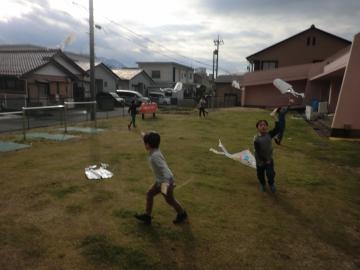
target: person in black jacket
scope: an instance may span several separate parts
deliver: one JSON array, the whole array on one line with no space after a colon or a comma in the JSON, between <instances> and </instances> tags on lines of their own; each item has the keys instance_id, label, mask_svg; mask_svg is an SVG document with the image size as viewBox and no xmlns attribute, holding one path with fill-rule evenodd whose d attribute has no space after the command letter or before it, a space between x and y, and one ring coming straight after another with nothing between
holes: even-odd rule
<instances>
[{"instance_id":1,"label":"person in black jacket","mask_svg":"<svg viewBox=\"0 0 360 270\"><path fill-rule=\"evenodd\" d=\"M136 123L135 125L137 110L135 102L135 100L133 100L132 99L131 104L129 107L128 112L131 116L131 120L129 124L128 123L128 128L130 131L131 127L132 124L135 129L136 127Z\"/></svg>"},{"instance_id":2,"label":"person in black jacket","mask_svg":"<svg viewBox=\"0 0 360 270\"><path fill-rule=\"evenodd\" d=\"M287 106L283 106L279 107L273 111L270 115L275 118L275 126L277 127L278 135L277 133L274 137L274 140L276 144L280 145L285 131L286 121L286 115L291 105L294 104L294 100L289 98L289 101Z\"/></svg>"},{"instance_id":3,"label":"person in black jacket","mask_svg":"<svg viewBox=\"0 0 360 270\"><path fill-rule=\"evenodd\" d=\"M260 189L263 193L266 190L265 173L267 178L270 189L274 193L276 192L275 179L275 175L273 157L272 139L278 132L278 127L276 127L270 131L268 131L268 122L265 120L260 120L256 123L256 127L259 133L254 137L254 143L256 164L257 176L260 183Z\"/></svg>"}]
</instances>

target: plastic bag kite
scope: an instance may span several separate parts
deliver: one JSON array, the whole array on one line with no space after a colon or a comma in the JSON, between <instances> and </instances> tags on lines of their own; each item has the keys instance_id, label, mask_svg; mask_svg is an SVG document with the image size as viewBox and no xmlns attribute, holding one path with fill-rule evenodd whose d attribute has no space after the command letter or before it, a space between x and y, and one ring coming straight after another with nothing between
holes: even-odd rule
<instances>
[{"instance_id":1,"label":"plastic bag kite","mask_svg":"<svg viewBox=\"0 0 360 270\"><path fill-rule=\"evenodd\" d=\"M107 179L112 177L113 175L113 173L111 171L107 170L108 165L103 163L101 163L101 164L98 168L97 165L92 165L86 168L85 169L85 173L86 177L90 180L101 179Z\"/></svg>"},{"instance_id":2,"label":"plastic bag kite","mask_svg":"<svg viewBox=\"0 0 360 270\"><path fill-rule=\"evenodd\" d=\"M229 158L240 162L244 165L248 166L255 169L256 167L256 162L255 158L252 153L248 150L245 150L237 153L231 154L228 152L219 139L219 143L218 147L222 149L222 153L221 151L214 150L216 149L211 148L208 150L214 153L219 155L223 155Z\"/></svg>"},{"instance_id":3,"label":"plastic bag kite","mask_svg":"<svg viewBox=\"0 0 360 270\"><path fill-rule=\"evenodd\" d=\"M303 99L305 98L305 94L303 93L299 93L295 91L291 85L281 79L278 78L273 81L274 86L283 94L287 94L287 93L291 94L296 97L302 97Z\"/></svg>"}]
</instances>

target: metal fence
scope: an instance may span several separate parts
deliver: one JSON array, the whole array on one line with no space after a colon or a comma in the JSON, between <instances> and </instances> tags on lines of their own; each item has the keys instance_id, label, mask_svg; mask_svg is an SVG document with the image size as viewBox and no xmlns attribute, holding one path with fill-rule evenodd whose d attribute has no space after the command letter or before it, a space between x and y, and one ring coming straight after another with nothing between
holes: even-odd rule
<instances>
[{"instance_id":1,"label":"metal fence","mask_svg":"<svg viewBox=\"0 0 360 270\"><path fill-rule=\"evenodd\" d=\"M227 97L213 97L211 96L207 98L207 106L209 107L216 108L227 107L231 107L238 106L236 97L231 96Z\"/></svg>"}]
</instances>

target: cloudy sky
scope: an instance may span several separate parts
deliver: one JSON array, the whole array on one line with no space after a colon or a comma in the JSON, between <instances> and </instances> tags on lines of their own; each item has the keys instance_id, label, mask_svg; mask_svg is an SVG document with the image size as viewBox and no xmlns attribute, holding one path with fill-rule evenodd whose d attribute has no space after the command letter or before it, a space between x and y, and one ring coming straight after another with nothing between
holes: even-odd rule
<instances>
[{"instance_id":1,"label":"cloudy sky","mask_svg":"<svg viewBox=\"0 0 360 270\"><path fill-rule=\"evenodd\" d=\"M210 72L212 65L212 53L214 49L214 41L219 35L224 44L220 46L219 62L220 74L246 72L246 57L260 50L308 28L313 24L321 29L349 40L360 31L360 0L196 0L134 0L128 1L106 0L93 0L95 23L102 27L95 30L95 55L118 60L127 66L136 66L136 61L174 61L194 67L206 67ZM64 50L85 53L89 52L88 30L88 0L0 0L0 44L33 44L57 48L69 35L73 37L72 42Z\"/></svg>"}]
</instances>

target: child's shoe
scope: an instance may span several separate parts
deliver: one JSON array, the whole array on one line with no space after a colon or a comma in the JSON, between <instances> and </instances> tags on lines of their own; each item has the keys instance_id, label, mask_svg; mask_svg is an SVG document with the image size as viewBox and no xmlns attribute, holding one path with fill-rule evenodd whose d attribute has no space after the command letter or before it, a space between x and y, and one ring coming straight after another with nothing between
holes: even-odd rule
<instances>
[{"instance_id":1,"label":"child's shoe","mask_svg":"<svg viewBox=\"0 0 360 270\"><path fill-rule=\"evenodd\" d=\"M130 124L128 124L128 130L130 130Z\"/></svg>"},{"instance_id":2,"label":"child's shoe","mask_svg":"<svg viewBox=\"0 0 360 270\"><path fill-rule=\"evenodd\" d=\"M265 185L260 184L260 190L261 192L265 192L266 190L266 189Z\"/></svg>"},{"instance_id":3,"label":"child's shoe","mask_svg":"<svg viewBox=\"0 0 360 270\"><path fill-rule=\"evenodd\" d=\"M135 214L135 218L143 222L143 223L147 225L151 225L151 223L152 217L145 213L143 214Z\"/></svg>"},{"instance_id":4,"label":"child's shoe","mask_svg":"<svg viewBox=\"0 0 360 270\"><path fill-rule=\"evenodd\" d=\"M272 193L275 193L276 192L276 188L275 184L271 184L273 185L270 185L270 189Z\"/></svg>"},{"instance_id":5,"label":"child's shoe","mask_svg":"<svg viewBox=\"0 0 360 270\"><path fill-rule=\"evenodd\" d=\"M175 224L180 224L184 222L187 218L187 214L185 210L183 213L179 214L178 213L175 220L173 220L174 225Z\"/></svg>"}]
</instances>

